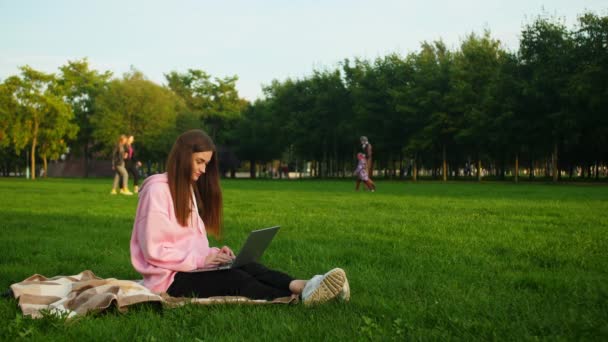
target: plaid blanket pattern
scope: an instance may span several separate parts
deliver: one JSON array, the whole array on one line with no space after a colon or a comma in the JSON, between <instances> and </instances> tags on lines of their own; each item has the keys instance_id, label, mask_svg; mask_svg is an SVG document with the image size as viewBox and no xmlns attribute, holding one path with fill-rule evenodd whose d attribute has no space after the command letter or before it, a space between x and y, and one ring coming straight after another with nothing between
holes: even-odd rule
<instances>
[{"instance_id":1,"label":"plaid blanket pattern","mask_svg":"<svg viewBox=\"0 0 608 342\"><path fill-rule=\"evenodd\" d=\"M36 274L20 282L11 285L12 292L23 314L36 318L43 317L43 311L47 309L50 313L65 315L69 318L94 312L100 312L114 306L121 312L127 311L128 307L135 304L147 302L158 302L169 308L177 307L188 303L201 304L269 304L273 303L286 304L297 303L298 299L294 297L288 297L278 298L271 301L263 300L254 300L244 297L225 296L221 297L199 298L181 298L171 297L165 293L161 294L153 293L137 281L127 280L120 280L113 278L99 278L91 270L86 270L76 275L66 276L57 276L50 278Z\"/></svg>"}]
</instances>

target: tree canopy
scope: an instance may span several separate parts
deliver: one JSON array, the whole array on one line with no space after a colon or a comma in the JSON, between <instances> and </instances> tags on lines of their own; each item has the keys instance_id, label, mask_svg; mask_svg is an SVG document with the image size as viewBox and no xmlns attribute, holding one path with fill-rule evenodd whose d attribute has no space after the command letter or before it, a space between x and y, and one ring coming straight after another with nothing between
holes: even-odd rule
<instances>
[{"instance_id":1,"label":"tree canopy","mask_svg":"<svg viewBox=\"0 0 608 342\"><path fill-rule=\"evenodd\" d=\"M394 53L372 59L346 58L334 68L314 70L307 76L273 81L263 87L264 96L250 103L240 97L237 91L238 76L215 77L203 70L171 71L165 74L166 85L155 84L134 68L120 78L90 67L87 59L68 61L57 75L44 73L25 66L19 75L9 77L0 84L0 156L6 165L14 162L14 152L30 151L32 170L37 159L57 159L67 146L88 160L92 155L107 156L121 133L137 136L139 157L162 162L176 136L187 129L201 128L207 131L221 148L248 162L253 177L256 164L279 160L292 169L310 163L312 175L320 177L348 176L353 168L360 135L366 135L374 147L374 169L389 177L416 177L420 174L443 179L462 177L511 176L517 181L521 171L532 179L539 174L558 180L565 174L599 178L600 173L606 174L608 158L608 17L584 12L574 27L568 28L561 19L539 16L523 26L518 51L508 51L489 31L468 33L456 49L449 49L443 41L422 42L419 49L404 55Z\"/></svg>"}]
</instances>

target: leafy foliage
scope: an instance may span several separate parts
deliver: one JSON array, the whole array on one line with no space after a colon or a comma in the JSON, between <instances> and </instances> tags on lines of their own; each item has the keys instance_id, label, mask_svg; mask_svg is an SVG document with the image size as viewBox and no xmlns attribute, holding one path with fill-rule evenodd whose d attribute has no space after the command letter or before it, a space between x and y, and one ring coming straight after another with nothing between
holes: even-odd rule
<instances>
[{"instance_id":1,"label":"leafy foliage","mask_svg":"<svg viewBox=\"0 0 608 342\"><path fill-rule=\"evenodd\" d=\"M310 160L314 176L345 176L352 170L360 136L366 135L374 146L374 169L391 177L413 175L420 167L435 177L481 176L490 172L501 179L523 164L531 178L539 171L556 180L565 173L599 177L608 161L608 17L584 12L573 29L568 29L561 19L539 16L523 26L519 51L508 51L488 32L467 34L457 49L451 51L441 40L421 43L419 50L405 55L391 54L371 60L346 59L333 69L313 70L309 76L273 81L263 87L264 97L250 103L240 98L236 89L237 76L215 77L202 70L172 71L165 75L167 86L154 84L135 68L121 78L111 79L111 73L91 69L87 59L72 61L61 67L59 77L24 67L21 76L8 77L0 86L0 156L7 156L9 151L31 150L32 166L38 157L55 159L67 145L78 148L87 161L95 152L108 153L120 133L137 135L139 156L149 160L163 161L176 135L188 129L203 128L212 136L226 157L232 159L231 170L238 164L234 154L249 162L254 175L256 165L279 159L291 169ZM12 158L1 157L5 165L12 164Z\"/></svg>"},{"instance_id":2,"label":"leafy foliage","mask_svg":"<svg viewBox=\"0 0 608 342\"><path fill-rule=\"evenodd\" d=\"M141 72L133 70L122 78L111 81L104 92L97 97L95 114L91 118L91 122L94 128L93 137L104 144L106 153L110 153L111 149L116 143L117 139L120 134L136 135L140 146L139 153L144 157L162 159L170 148L178 133L175 128L179 102L176 96L168 89L161 87L146 79Z\"/></svg>"}]
</instances>

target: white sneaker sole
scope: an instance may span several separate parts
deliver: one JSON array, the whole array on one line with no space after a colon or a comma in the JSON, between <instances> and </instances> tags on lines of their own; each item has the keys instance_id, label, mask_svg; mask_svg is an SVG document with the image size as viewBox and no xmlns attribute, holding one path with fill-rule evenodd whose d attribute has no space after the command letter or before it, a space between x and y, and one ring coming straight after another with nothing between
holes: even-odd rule
<instances>
[{"instance_id":1,"label":"white sneaker sole","mask_svg":"<svg viewBox=\"0 0 608 342\"><path fill-rule=\"evenodd\" d=\"M348 280L345 278L344 284L339 294L339 297L341 301L348 302L350 299L350 289Z\"/></svg>"},{"instance_id":2,"label":"white sneaker sole","mask_svg":"<svg viewBox=\"0 0 608 342\"><path fill-rule=\"evenodd\" d=\"M321 283L309 297L304 301L304 305L314 305L324 303L333 299L337 297L343 289L346 279L346 275L344 271L339 268L335 268L327 273Z\"/></svg>"}]
</instances>

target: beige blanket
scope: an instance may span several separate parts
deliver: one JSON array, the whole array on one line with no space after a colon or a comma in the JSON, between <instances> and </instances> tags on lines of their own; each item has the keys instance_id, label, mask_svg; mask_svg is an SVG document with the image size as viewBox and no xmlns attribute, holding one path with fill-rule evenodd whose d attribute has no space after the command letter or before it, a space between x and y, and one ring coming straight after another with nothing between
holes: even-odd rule
<instances>
[{"instance_id":1,"label":"beige blanket","mask_svg":"<svg viewBox=\"0 0 608 342\"><path fill-rule=\"evenodd\" d=\"M298 302L297 298L291 297L278 298L272 301L260 300L254 300L244 297L179 298L171 297L166 294L155 294L136 281L126 280L120 280L112 278L103 279L98 277L90 270L86 270L76 275L68 276L57 276L49 278L36 274L18 283L11 285L11 289L24 315L29 315L35 318L43 317L44 310L54 314L65 315L69 318L93 312L99 312L114 306L123 313L129 306L140 303L149 302L161 303L165 307L177 307L188 303L205 304L218 304L235 303L258 304L280 303L287 304Z\"/></svg>"}]
</instances>

